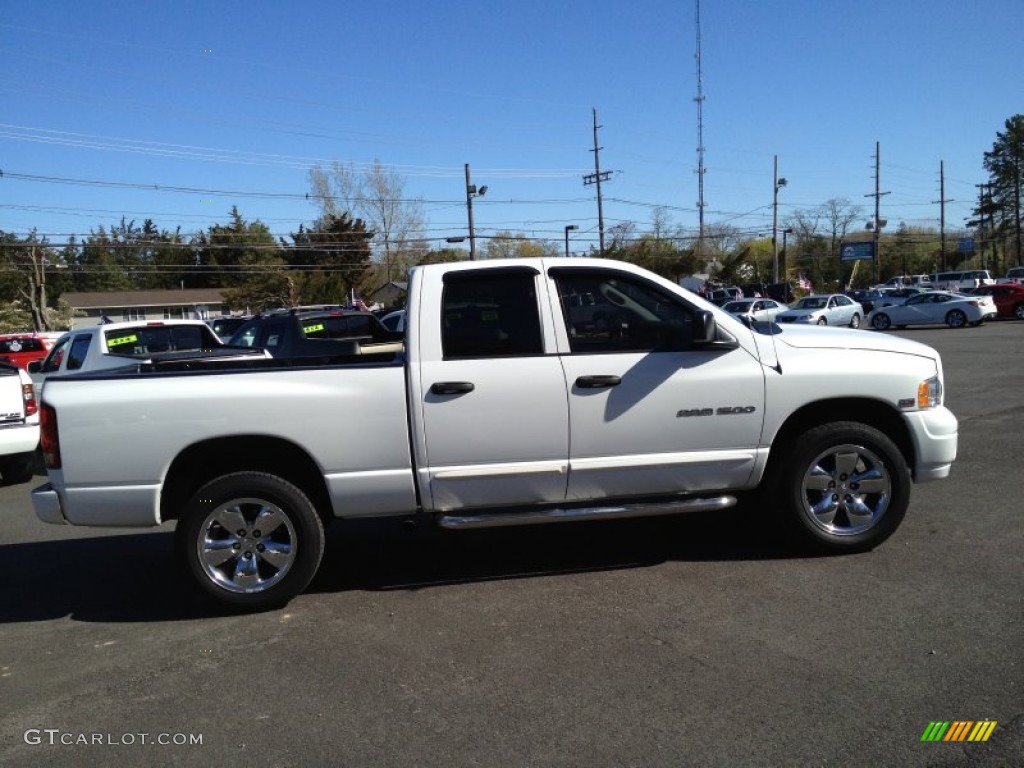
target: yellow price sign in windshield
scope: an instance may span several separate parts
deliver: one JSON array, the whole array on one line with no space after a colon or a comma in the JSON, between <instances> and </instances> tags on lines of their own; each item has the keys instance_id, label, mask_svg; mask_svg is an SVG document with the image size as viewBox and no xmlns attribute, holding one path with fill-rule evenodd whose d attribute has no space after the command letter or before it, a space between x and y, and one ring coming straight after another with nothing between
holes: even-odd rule
<instances>
[{"instance_id":1,"label":"yellow price sign in windshield","mask_svg":"<svg viewBox=\"0 0 1024 768\"><path fill-rule=\"evenodd\" d=\"M318 331L323 331L325 328L324 324L321 323L303 327L303 333L307 335L314 333Z\"/></svg>"},{"instance_id":2,"label":"yellow price sign in windshield","mask_svg":"<svg viewBox=\"0 0 1024 768\"><path fill-rule=\"evenodd\" d=\"M108 348L120 345L128 344L136 342L138 339L137 335L133 334L123 336L108 338L107 342Z\"/></svg>"}]
</instances>

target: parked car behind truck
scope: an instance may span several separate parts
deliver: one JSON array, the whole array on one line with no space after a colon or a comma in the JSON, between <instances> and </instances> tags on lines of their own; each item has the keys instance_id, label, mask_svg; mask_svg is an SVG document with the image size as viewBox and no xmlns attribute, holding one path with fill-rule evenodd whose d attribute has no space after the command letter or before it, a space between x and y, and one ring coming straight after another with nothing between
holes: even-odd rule
<instances>
[{"instance_id":1,"label":"parked car behind truck","mask_svg":"<svg viewBox=\"0 0 1024 768\"><path fill-rule=\"evenodd\" d=\"M27 373L22 369L6 363L0 363L0 474L6 483L20 483L28 481L34 474L35 453L38 446L40 433L38 407L31 381Z\"/></svg>"},{"instance_id":2,"label":"parked car behind truck","mask_svg":"<svg viewBox=\"0 0 1024 768\"><path fill-rule=\"evenodd\" d=\"M351 354L322 365L291 366L265 359L242 371L102 374L48 379L42 393L42 443L50 480L32 492L33 507L42 521L80 525L153 526L175 519L179 556L199 587L220 601L249 610L280 604L303 590L318 569L324 548L324 525L335 518L415 516L451 530L719 510L732 506L740 492L760 490L762 516L825 552L855 552L875 547L894 532L907 510L912 483L946 478L956 454L957 420L944 406L941 358L932 348L903 338L847 330L746 324L676 285L639 267L600 259L575 258L449 263L416 268L411 273L404 348L375 355ZM600 323L569 312L575 297L590 295L608 311Z\"/></svg>"}]
</instances>

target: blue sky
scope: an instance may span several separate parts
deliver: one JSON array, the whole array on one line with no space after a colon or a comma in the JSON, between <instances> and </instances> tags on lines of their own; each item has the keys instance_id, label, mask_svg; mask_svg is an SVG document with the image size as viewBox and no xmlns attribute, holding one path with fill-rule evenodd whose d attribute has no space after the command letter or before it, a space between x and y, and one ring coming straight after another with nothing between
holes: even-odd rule
<instances>
[{"instance_id":1,"label":"blue sky","mask_svg":"<svg viewBox=\"0 0 1024 768\"><path fill-rule=\"evenodd\" d=\"M594 188L583 186L582 176L593 171L592 108L599 110L602 169L614 172L604 189L606 227L626 219L647 230L653 206L666 206L674 224L697 228L695 10L692 0L441 3L382 0L372 3L194 2L50 2L6 3L0 26L0 229L22 234L33 227L57 241L127 218L191 232L225 220L231 205L283 235L314 219L318 211L303 197L309 190L307 167L315 163L380 161L405 177L407 196L422 198L431 238L466 234L464 163L488 193L473 205L478 236L508 230L561 242L566 224L577 224L576 251L598 240ZM706 223L727 223L753 236L771 231L773 155L789 185L780 192L780 216L844 197L871 216L875 142L881 151L882 216L891 223L939 226L939 161L945 164L948 228L962 226L986 177L981 161L1007 118L1024 111L1024 2L993 0L981 6L951 0L823 3L818 0L702 0L701 13L703 65ZM31 180L24 176L111 183L103 185Z\"/></svg>"}]
</instances>

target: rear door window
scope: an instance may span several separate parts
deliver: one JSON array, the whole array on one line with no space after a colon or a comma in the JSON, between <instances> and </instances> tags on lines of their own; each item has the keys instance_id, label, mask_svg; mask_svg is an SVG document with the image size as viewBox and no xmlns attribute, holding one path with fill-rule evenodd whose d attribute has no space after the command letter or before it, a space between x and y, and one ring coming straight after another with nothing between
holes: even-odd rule
<instances>
[{"instance_id":1,"label":"rear door window","mask_svg":"<svg viewBox=\"0 0 1024 768\"><path fill-rule=\"evenodd\" d=\"M482 272L452 272L445 276L442 300L442 345L445 359L539 355L544 353L536 288L537 271L524 267Z\"/></svg>"},{"instance_id":2,"label":"rear door window","mask_svg":"<svg viewBox=\"0 0 1024 768\"><path fill-rule=\"evenodd\" d=\"M72 343L68 355L67 370L77 370L81 369L85 361L91 341L91 335L80 335L75 337Z\"/></svg>"}]
</instances>

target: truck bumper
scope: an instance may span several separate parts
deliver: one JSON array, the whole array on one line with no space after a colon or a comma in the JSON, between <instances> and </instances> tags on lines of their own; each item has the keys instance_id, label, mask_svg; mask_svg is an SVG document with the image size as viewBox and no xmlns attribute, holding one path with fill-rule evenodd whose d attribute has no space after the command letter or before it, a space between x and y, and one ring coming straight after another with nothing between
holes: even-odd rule
<instances>
[{"instance_id":1,"label":"truck bumper","mask_svg":"<svg viewBox=\"0 0 1024 768\"><path fill-rule=\"evenodd\" d=\"M913 469L914 480L919 483L946 478L949 474L951 466L957 455L958 437L958 423L956 417L945 406L936 408L905 413L903 415L910 432L914 446L915 462Z\"/></svg>"},{"instance_id":2,"label":"truck bumper","mask_svg":"<svg viewBox=\"0 0 1024 768\"><path fill-rule=\"evenodd\" d=\"M38 518L44 522L54 524L68 524L64 516L61 501L57 492L49 482L32 490L31 499L34 511Z\"/></svg>"}]
</instances>

